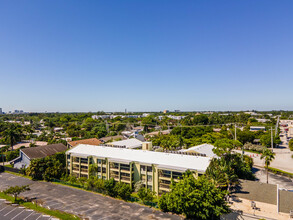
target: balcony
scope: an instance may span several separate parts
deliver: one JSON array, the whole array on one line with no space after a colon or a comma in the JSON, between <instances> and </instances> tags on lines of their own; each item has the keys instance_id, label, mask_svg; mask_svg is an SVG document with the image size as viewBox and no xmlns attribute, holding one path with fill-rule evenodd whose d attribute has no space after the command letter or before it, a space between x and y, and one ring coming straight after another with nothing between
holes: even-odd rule
<instances>
[{"instance_id":1,"label":"balcony","mask_svg":"<svg viewBox=\"0 0 293 220\"><path fill-rule=\"evenodd\" d=\"M130 177L121 177L121 181L124 182L130 182L131 181Z\"/></svg>"},{"instance_id":2,"label":"balcony","mask_svg":"<svg viewBox=\"0 0 293 220\"><path fill-rule=\"evenodd\" d=\"M110 170L113 171L119 172L119 167L110 167Z\"/></svg>"},{"instance_id":3,"label":"balcony","mask_svg":"<svg viewBox=\"0 0 293 220\"><path fill-rule=\"evenodd\" d=\"M166 180L171 180L171 175L159 175L159 179Z\"/></svg>"},{"instance_id":4,"label":"balcony","mask_svg":"<svg viewBox=\"0 0 293 220\"><path fill-rule=\"evenodd\" d=\"M121 172L130 174L130 170L128 169L129 170L125 169L120 169Z\"/></svg>"},{"instance_id":5,"label":"balcony","mask_svg":"<svg viewBox=\"0 0 293 220\"><path fill-rule=\"evenodd\" d=\"M85 172L88 173L88 169L81 169L81 172Z\"/></svg>"},{"instance_id":6,"label":"balcony","mask_svg":"<svg viewBox=\"0 0 293 220\"><path fill-rule=\"evenodd\" d=\"M167 184L160 183L159 185L159 189L165 191L169 192L170 190L169 186L170 188L170 186L171 185Z\"/></svg>"}]
</instances>

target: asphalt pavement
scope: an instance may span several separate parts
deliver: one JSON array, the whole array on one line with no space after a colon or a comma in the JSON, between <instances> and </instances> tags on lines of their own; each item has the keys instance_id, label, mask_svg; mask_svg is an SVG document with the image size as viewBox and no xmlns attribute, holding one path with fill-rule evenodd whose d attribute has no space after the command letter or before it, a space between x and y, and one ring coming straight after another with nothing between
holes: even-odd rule
<instances>
[{"instance_id":1,"label":"asphalt pavement","mask_svg":"<svg viewBox=\"0 0 293 220\"><path fill-rule=\"evenodd\" d=\"M71 213L79 216L85 219L100 220L115 219L120 220L127 219L142 219L140 220L149 219L166 220L168 219L173 220L182 219L181 217L162 212L151 208L134 203L130 203L115 199L95 193L90 192L62 185L45 182L33 181L29 179L11 174L7 173L0 173L0 190L4 190L10 186L19 185L30 185L31 190L20 194L23 196L31 198L36 197L39 204L41 204L45 207Z\"/></svg>"}]
</instances>

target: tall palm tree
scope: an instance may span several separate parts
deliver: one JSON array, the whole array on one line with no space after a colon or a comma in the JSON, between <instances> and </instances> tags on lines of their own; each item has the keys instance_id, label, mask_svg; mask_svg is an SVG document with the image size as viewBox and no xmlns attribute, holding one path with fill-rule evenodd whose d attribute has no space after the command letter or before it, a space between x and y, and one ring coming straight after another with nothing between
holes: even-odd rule
<instances>
[{"instance_id":1,"label":"tall palm tree","mask_svg":"<svg viewBox=\"0 0 293 220\"><path fill-rule=\"evenodd\" d=\"M8 126L8 127L3 133L3 137L8 141L9 141L11 147L13 152L13 145L20 141L23 136L23 134L22 127L19 125L14 123L10 123Z\"/></svg>"},{"instance_id":2,"label":"tall palm tree","mask_svg":"<svg viewBox=\"0 0 293 220\"><path fill-rule=\"evenodd\" d=\"M264 159L265 161L266 168L267 174L267 184L268 182L268 167L270 164L275 158L275 153L273 153L270 149L266 148L263 151L262 156L261 154L261 159Z\"/></svg>"}]
</instances>

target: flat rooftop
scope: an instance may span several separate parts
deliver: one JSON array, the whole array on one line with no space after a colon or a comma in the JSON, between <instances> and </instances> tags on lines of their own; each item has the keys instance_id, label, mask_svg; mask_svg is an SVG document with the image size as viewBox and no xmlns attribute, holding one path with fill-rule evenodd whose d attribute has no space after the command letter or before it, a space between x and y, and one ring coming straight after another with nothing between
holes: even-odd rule
<instances>
[{"instance_id":1,"label":"flat rooftop","mask_svg":"<svg viewBox=\"0 0 293 220\"><path fill-rule=\"evenodd\" d=\"M147 165L153 164L158 165L159 168L164 169L179 170L177 171L195 170L201 172L205 172L210 163L211 158L207 157L203 157L190 155L177 154L169 153L159 152L121 148L102 146L97 146L80 144L73 148L67 151L66 154L70 154L73 156L83 157L94 156L100 158L108 158L109 161L122 163L137 162Z\"/></svg>"}]
</instances>

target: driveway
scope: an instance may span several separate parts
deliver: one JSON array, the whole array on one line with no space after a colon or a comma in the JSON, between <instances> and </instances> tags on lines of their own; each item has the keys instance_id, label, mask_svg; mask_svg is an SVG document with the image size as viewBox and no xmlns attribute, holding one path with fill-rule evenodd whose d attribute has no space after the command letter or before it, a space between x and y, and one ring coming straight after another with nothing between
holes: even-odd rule
<instances>
[{"instance_id":1,"label":"driveway","mask_svg":"<svg viewBox=\"0 0 293 220\"><path fill-rule=\"evenodd\" d=\"M117 219L159 219L172 220L183 219L178 216L165 213L143 206L134 203L130 203L97 194L61 185L54 184L47 182L43 182L33 181L26 178L6 173L0 173L0 190L6 189L10 186L19 185L30 185L31 190L21 194L21 196L36 197L39 202L43 202L43 205L51 209L55 209L78 215L83 218L87 218L95 220Z\"/></svg>"}]
</instances>

